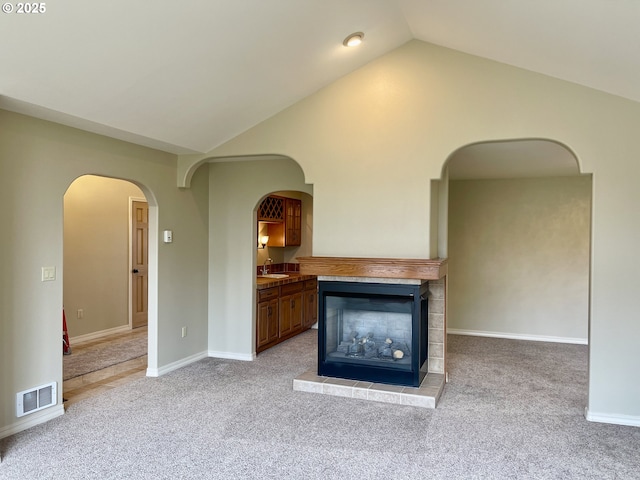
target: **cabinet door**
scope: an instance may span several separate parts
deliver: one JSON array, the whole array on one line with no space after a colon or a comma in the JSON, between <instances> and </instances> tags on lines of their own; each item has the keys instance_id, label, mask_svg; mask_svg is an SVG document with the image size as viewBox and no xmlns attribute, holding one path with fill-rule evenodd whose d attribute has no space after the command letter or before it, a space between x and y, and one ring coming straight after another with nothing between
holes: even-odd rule
<instances>
[{"instance_id":1,"label":"cabinet door","mask_svg":"<svg viewBox=\"0 0 640 480\"><path fill-rule=\"evenodd\" d=\"M301 331L303 326L303 309L304 303L303 298L303 294L302 292L292 296L291 307L292 331L297 332Z\"/></svg>"},{"instance_id":2,"label":"cabinet door","mask_svg":"<svg viewBox=\"0 0 640 480\"><path fill-rule=\"evenodd\" d=\"M312 288L314 289L305 290L304 295L305 299L304 302L304 323L303 327L307 329L317 322L317 292L316 288Z\"/></svg>"},{"instance_id":3,"label":"cabinet door","mask_svg":"<svg viewBox=\"0 0 640 480\"><path fill-rule=\"evenodd\" d=\"M277 299L258 303L257 322L257 329L256 350L260 351L262 347L272 342L278 338L278 303Z\"/></svg>"},{"instance_id":4,"label":"cabinet door","mask_svg":"<svg viewBox=\"0 0 640 480\"><path fill-rule=\"evenodd\" d=\"M301 246L301 200L287 198L285 204L285 213L286 211L285 220L285 246Z\"/></svg>"},{"instance_id":5,"label":"cabinet door","mask_svg":"<svg viewBox=\"0 0 640 480\"><path fill-rule=\"evenodd\" d=\"M262 302L257 304L257 327L256 350L260 350L260 346L261 347L269 343L268 327L269 327L269 302Z\"/></svg>"},{"instance_id":6,"label":"cabinet door","mask_svg":"<svg viewBox=\"0 0 640 480\"><path fill-rule=\"evenodd\" d=\"M291 305L292 296L289 296L280 298L279 325L279 338L285 337L291 334L292 330Z\"/></svg>"},{"instance_id":7,"label":"cabinet door","mask_svg":"<svg viewBox=\"0 0 640 480\"><path fill-rule=\"evenodd\" d=\"M279 334L280 338L286 337L301 330L302 326L303 298L302 293L299 293L280 298L280 317Z\"/></svg>"},{"instance_id":8,"label":"cabinet door","mask_svg":"<svg viewBox=\"0 0 640 480\"><path fill-rule=\"evenodd\" d=\"M269 302L270 310L269 310L268 333L268 338L270 342L277 340L279 335L279 301L276 299Z\"/></svg>"}]
</instances>

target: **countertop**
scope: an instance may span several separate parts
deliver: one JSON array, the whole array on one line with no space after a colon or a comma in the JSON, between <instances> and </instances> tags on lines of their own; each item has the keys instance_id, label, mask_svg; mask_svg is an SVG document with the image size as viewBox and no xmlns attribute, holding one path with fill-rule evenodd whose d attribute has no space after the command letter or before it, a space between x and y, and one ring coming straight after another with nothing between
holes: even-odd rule
<instances>
[{"instance_id":1,"label":"countertop","mask_svg":"<svg viewBox=\"0 0 640 480\"><path fill-rule=\"evenodd\" d=\"M308 280L313 280L318 277L314 275L304 275L297 272L281 272L289 276L286 278L263 278L258 276L256 279L256 289L260 290L262 289L280 286L281 285L303 281Z\"/></svg>"}]
</instances>

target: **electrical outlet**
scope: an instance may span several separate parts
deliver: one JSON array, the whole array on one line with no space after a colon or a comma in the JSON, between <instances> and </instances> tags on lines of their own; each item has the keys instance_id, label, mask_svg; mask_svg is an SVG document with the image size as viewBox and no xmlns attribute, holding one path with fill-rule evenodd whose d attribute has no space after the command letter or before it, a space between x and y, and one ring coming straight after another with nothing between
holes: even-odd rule
<instances>
[{"instance_id":1,"label":"electrical outlet","mask_svg":"<svg viewBox=\"0 0 640 480\"><path fill-rule=\"evenodd\" d=\"M83 319L83 309L78 309L77 312L77 319Z\"/></svg>"},{"instance_id":2,"label":"electrical outlet","mask_svg":"<svg viewBox=\"0 0 640 480\"><path fill-rule=\"evenodd\" d=\"M182 328L181 334L182 338L183 338L187 336L187 328L188 327L184 326Z\"/></svg>"}]
</instances>

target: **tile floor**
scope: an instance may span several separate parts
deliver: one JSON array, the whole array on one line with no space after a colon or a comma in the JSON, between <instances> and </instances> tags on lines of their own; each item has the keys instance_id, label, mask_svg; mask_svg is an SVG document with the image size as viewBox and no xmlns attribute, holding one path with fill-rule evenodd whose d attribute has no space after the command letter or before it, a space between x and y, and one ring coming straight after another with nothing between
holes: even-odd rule
<instances>
[{"instance_id":1,"label":"tile floor","mask_svg":"<svg viewBox=\"0 0 640 480\"><path fill-rule=\"evenodd\" d=\"M99 394L105 391L146 375L147 361L147 355L124 362L93 372L67 380L63 382L63 395L65 409L72 404ZM85 351L102 344L127 338L127 336L147 334L147 327L142 327L129 332L121 333L86 342L76 345L72 345L72 352Z\"/></svg>"},{"instance_id":2,"label":"tile floor","mask_svg":"<svg viewBox=\"0 0 640 480\"><path fill-rule=\"evenodd\" d=\"M425 377L420 387L405 387L319 376L314 371L304 373L293 380L293 389L299 391L354 398L366 400L414 406L426 408L435 408L444 388L445 380L445 375L441 374L429 373Z\"/></svg>"}]
</instances>

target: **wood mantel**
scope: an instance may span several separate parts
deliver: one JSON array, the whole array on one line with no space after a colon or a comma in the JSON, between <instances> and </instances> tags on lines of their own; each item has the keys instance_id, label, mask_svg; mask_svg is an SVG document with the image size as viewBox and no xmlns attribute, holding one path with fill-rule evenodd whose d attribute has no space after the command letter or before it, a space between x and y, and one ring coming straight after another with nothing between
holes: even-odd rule
<instances>
[{"instance_id":1,"label":"wood mantel","mask_svg":"<svg viewBox=\"0 0 640 480\"><path fill-rule=\"evenodd\" d=\"M300 268L300 273L304 275L357 277L435 280L442 278L447 274L447 259L411 259L389 258L364 258L330 257L310 256L312 257L298 257Z\"/></svg>"}]
</instances>

